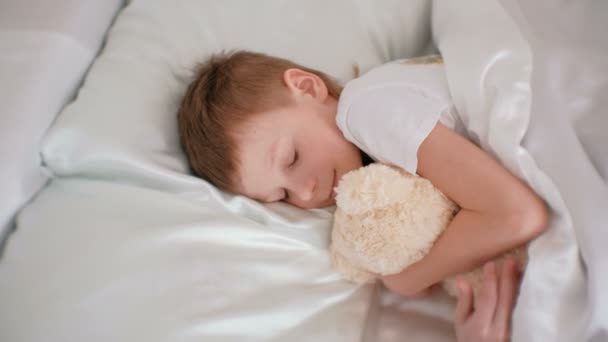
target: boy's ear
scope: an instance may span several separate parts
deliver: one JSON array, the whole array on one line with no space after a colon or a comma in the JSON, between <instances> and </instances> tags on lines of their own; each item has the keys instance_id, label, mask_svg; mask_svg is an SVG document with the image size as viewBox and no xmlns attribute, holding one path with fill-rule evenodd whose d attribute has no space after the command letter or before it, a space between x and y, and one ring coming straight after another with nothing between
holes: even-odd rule
<instances>
[{"instance_id":1,"label":"boy's ear","mask_svg":"<svg viewBox=\"0 0 608 342\"><path fill-rule=\"evenodd\" d=\"M283 78L288 89L294 94L303 94L308 95L322 102L328 97L328 91L327 87L323 81L318 75L296 68L290 68L284 72Z\"/></svg>"}]
</instances>

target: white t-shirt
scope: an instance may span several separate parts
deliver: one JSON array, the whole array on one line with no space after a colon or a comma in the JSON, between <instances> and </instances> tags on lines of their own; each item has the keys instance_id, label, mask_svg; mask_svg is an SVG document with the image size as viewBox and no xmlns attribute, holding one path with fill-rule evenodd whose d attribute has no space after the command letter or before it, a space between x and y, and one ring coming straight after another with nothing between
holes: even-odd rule
<instances>
[{"instance_id":1,"label":"white t-shirt","mask_svg":"<svg viewBox=\"0 0 608 342\"><path fill-rule=\"evenodd\" d=\"M410 64L409 62L397 61L377 67L360 77L347 83L340 96L336 118L337 124L346 138L374 160L399 166L411 173L417 173L417 152L420 145L439 121L462 135L465 129L453 108L442 63L438 60L433 64Z\"/></svg>"}]
</instances>

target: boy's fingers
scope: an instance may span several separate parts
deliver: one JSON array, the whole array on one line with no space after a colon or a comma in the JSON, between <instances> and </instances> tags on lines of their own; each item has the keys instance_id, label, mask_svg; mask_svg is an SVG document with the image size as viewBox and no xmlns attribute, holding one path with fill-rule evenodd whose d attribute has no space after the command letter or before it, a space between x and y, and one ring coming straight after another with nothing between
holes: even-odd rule
<instances>
[{"instance_id":1,"label":"boy's fingers","mask_svg":"<svg viewBox=\"0 0 608 342\"><path fill-rule=\"evenodd\" d=\"M492 322L494 318L497 302L497 289L498 285L497 282L496 267L494 262L489 262L484 265L483 272L483 282L479 297L475 304L475 309L478 314L484 321L485 326L489 326Z\"/></svg>"},{"instance_id":2,"label":"boy's fingers","mask_svg":"<svg viewBox=\"0 0 608 342\"><path fill-rule=\"evenodd\" d=\"M517 288L519 279L518 272L518 266L516 262L513 258L508 258L503 265L499 285L499 292L498 305L494 320L495 326L501 329L510 329L510 319L515 301Z\"/></svg>"},{"instance_id":3,"label":"boy's fingers","mask_svg":"<svg viewBox=\"0 0 608 342\"><path fill-rule=\"evenodd\" d=\"M472 289L468 283L463 279L459 278L456 283L458 290L458 300L455 312L455 324L463 324L469 317L473 309L473 298Z\"/></svg>"}]
</instances>

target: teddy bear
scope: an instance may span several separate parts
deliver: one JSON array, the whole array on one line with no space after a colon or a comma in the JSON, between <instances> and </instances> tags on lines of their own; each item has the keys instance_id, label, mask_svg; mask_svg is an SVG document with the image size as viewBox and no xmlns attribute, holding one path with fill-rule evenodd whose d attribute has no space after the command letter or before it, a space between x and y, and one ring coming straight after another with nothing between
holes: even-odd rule
<instances>
[{"instance_id":1,"label":"teddy bear","mask_svg":"<svg viewBox=\"0 0 608 342\"><path fill-rule=\"evenodd\" d=\"M330 253L333 265L346 279L359 284L369 283L384 275L399 273L410 265L422 259L430 250L436 240L459 210L458 206L438 189L428 180L397 167L379 163L373 163L347 173L341 178L336 189L336 208L331 236ZM475 295L479 291L482 276L481 267L463 275L472 285ZM514 255L523 269L527 261L526 247L520 247L496 259L499 266L506 255ZM441 285L451 296L456 296L455 276L442 281Z\"/></svg>"}]
</instances>

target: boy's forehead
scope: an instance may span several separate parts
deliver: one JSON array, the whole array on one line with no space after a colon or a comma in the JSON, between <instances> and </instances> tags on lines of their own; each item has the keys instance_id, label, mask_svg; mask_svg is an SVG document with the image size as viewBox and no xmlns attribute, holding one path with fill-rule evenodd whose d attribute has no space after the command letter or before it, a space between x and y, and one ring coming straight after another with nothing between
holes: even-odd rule
<instances>
[{"instance_id":1,"label":"boy's forehead","mask_svg":"<svg viewBox=\"0 0 608 342\"><path fill-rule=\"evenodd\" d=\"M278 136L274 136L260 132L249 132L252 133L242 137L237 141L236 160L236 167L239 191L248 196L255 197L259 197L266 187L272 170L273 155L279 147Z\"/></svg>"}]
</instances>

